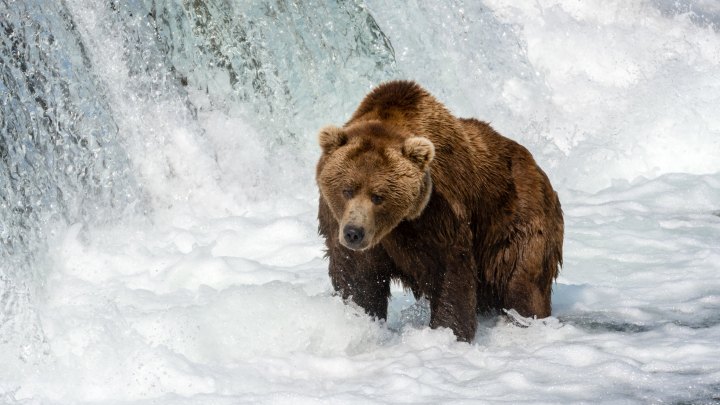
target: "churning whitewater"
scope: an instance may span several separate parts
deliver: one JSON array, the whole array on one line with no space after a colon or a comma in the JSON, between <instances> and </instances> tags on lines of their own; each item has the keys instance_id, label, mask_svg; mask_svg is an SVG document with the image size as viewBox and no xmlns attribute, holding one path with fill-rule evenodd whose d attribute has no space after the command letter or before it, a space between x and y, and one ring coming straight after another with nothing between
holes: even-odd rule
<instances>
[{"instance_id":1,"label":"churning whitewater","mask_svg":"<svg viewBox=\"0 0 720 405\"><path fill-rule=\"evenodd\" d=\"M184 2L178 1L0 0L0 402L12 404L117 403L220 404L251 403L720 403L720 181L720 8L714 2L647 0L592 2L552 0L527 3L495 0L400 4L382 0L330 1ZM499 132L527 146L559 192L565 215L564 265L553 291L553 316L542 320L480 317L474 341L460 344L449 329L430 329L428 304L394 284L387 322L376 322L332 293L322 241L317 234L317 187L314 181L318 129L327 124L342 125L366 92L391 78L417 80L458 116L488 120Z\"/></svg>"}]
</instances>

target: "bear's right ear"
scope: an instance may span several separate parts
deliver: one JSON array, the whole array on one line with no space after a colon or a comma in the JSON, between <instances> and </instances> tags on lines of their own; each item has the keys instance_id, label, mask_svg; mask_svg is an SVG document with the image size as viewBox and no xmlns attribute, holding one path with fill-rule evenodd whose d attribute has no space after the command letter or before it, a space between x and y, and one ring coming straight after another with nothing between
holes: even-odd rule
<instances>
[{"instance_id":1,"label":"bear's right ear","mask_svg":"<svg viewBox=\"0 0 720 405\"><path fill-rule=\"evenodd\" d=\"M345 132L340 128L333 126L328 126L321 129L318 137L320 145L324 153L330 153L347 143L347 136Z\"/></svg>"},{"instance_id":2,"label":"bear's right ear","mask_svg":"<svg viewBox=\"0 0 720 405\"><path fill-rule=\"evenodd\" d=\"M425 137L414 136L406 139L403 145L402 150L403 155L417 165L421 170L425 170L433 159L435 155L435 149L433 143Z\"/></svg>"}]
</instances>

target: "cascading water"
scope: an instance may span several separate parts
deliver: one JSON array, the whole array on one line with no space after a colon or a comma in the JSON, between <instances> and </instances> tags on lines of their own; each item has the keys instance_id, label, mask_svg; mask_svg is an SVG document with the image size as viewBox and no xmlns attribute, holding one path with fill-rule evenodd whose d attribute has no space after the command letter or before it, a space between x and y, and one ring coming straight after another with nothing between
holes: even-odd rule
<instances>
[{"instance_id":1,"label":"cascading water","mask_svg":"<svg viewBox=\"0 0 720 405\"><path fill-rule=\"evenodd\" d=\"M294 183L292 150L308 147L297 139L332 115L326 111L346 111L368 87L388 76L393 69L393 53L389 42L360 2L254 2L240 5L219 0L204 2L162 1L119 1L103 2L72 0L59 2L3 0L0 4L0 100L0 158L0 203L0 344L26 346L32 342L43 342L42 331L32 313L32 297L43 284L43 257L51 230L60 224L84 223L93 225L118 219L131 212L141 212L190 199L207 210L207 204L187 196L198 189L222 194L214 183L219 177L219 170L237 154L279 155L291 159L281 168L286 174L286 188ZM219 111L227 118L239 114L248 124L263 128L264 141L251 140L255 133L234 133L232 142L206 135L202 115L205 110ZM237 199L257 199L250 190L266 172L248 166L237 171L245 179L226 187L244 186ZM349 98L325 97L328 85ZM230 202L218 205L225 211L238 207ZM187 195L177 193L191 185Z\"/></svg>"},{"instance_id":2,"label":"cascading water","mask_svg":"<svg viewBox=\"0 0 720 405\"><path fill-rule=\"evenodd\" d=\"M47 248L47 235L56 223L90 222L97 223L120 215L138 202L140 193L130 167L128 158L118 138L118 128L104 94L104 85L93 69L72 17L64 5L39 1L3 1L0 5L0 121L0 286L0 344L11 342L34 350L33 342L42 341L42 333L34 318L29 297L42 285L43 273L40 263Z\"/></svg>"}]
</instances>

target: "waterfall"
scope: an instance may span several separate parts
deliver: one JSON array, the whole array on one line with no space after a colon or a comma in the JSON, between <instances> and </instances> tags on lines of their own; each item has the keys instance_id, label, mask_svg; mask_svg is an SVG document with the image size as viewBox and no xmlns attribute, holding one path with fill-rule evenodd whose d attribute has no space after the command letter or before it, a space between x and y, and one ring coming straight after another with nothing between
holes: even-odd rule
<instances>
[{"instance_id":1,"label":"waterfall","mask_svg":"<svg viewBox=\"0 0 720 405\"><path fill-rule=\"evenodd\" d=\"M263 198L251 189L268 176L271 168L232 164L238 156L277 156L286 179L279 187L292 187L298 161L307 165L309 152L298 154L293 151L314 147L304 139L321 124L347 113L370 86L392 75L394 68L393 48L361 1L258 2L133 0L104 2L75 0L53 2L4 0L0 2L0 165L0 344L26 346L43 341L42 329L33 316L33 298L42 287L46 263L42 263L49 239L57 228L76 223L94 226L177 204L179 200L206 207L208 193L221 194L234 187L242 188L219 204L218 211L227 212L239 209L235 201ZM237 123L240 128L219 138L205 129L212 123L207 113L222 114L222 120ZM243 178L218 184L223 171Z\"/></svg>"},{"instance_id":2,"label":"waterfall","mask_svg":"<svg viewBox=\"0 0 720 405\"><path fill-rule=\"evenodd\" d=\"M111 221L139 203L141 192L136 183L126 152L118 138L118 127L105 95L105 86L94 70L72 16L62 3L31 1L4 1L0 3L0 80L0 264L0 342L15 339L25 346L42 340L42 334L32 315L30 297L43 282L42 255L47 249L47 237L58 223Z\"/></svg>"}]
</instances>

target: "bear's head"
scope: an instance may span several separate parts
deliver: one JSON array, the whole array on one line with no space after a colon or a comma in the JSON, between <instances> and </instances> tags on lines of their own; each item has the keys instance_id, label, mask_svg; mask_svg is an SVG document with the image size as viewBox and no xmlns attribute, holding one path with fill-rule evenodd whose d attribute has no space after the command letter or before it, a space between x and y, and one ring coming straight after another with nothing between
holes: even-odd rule
<instances>
[{"instance_id":1,"label":"bear's head","mask_svg":"<svg viewBox=\"0 0 720 405\"><path fill-rule=\"evenodd\" d=\"M327 127L321 130L319 137L322 154L317 167L317 181L321 194L339 225L338 237L341 244L353 250L363 250L376 245L402 221L419 217L429 201L432 187L429 167L434 157L435 150L431 141L424 137L403 135L392 128L379 122L362 122L345 128Z\"/></svg>"}]
</instances>

